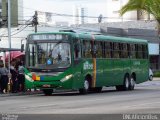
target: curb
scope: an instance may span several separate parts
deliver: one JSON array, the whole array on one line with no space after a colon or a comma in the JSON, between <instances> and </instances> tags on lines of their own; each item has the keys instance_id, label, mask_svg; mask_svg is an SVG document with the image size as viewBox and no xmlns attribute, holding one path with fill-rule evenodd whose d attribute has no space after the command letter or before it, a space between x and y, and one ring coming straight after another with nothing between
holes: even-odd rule
<instances>
[{"instance_id":1,"label":"curb","mask_svg":"<svg viewBox=\"0 0 160 120\"><path fill-rule=\"evenodd\" d=\"M153 77L153 81L160 81L160 78L158 77Z\"/></svg>"},{"instance_id":2,"label":"curb","mask_svg":"<svg viewBox=\"0 0 160 120\"><path fill-rule=\"evenodd\" d=\"M25 92L21 92L15 93L8 93L0 94L0 97L15 96L28 95L41 94L44 92L40 91L35 91L29 92L31 91L27 92L29 91Z\"/></svg>"}]
</instances>

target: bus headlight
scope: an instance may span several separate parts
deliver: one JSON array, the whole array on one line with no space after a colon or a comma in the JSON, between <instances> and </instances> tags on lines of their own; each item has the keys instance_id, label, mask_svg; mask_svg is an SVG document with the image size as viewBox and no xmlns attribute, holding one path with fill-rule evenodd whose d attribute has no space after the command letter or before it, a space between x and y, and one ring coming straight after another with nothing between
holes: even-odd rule
<instances>
[{"instance_id":1,"label":"bus headlight","mask_svg":"<svg viewBox=\"0 0 160 120\"><path fill-rule=\"evenodd\" d=\"M74 76L71 74L64 77L64 78L59 81L64 82L68 80L72 77Z\"/></svg>"},{"instance_id":2,"label":"bus headlight","mask_svg":"<svg viewBox=\"0 0 160 120\"><path fill-rule=\"evenodd\" d=\"M28 75L25 75L25 77L28 81L33 82L35 81Z\"/></svg>"}]
</instances>

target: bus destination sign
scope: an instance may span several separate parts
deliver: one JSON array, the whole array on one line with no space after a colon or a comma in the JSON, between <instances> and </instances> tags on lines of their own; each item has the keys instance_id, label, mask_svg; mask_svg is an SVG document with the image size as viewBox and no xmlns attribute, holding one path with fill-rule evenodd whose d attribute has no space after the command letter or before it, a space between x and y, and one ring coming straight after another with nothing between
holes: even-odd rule
<instances>
[{"instance_id":1,"label":"bus destination sign","mask_svg":"<svg viewBox=\"0 0 160 120\"><path fill-rule=\"evenodd\" d=\"M68 38L68 36L67 35L55 34L37 34L35 35L31 35L31 39L34 40L63 40L61 39L67 40Z\"/></svg>"}]
</instances>

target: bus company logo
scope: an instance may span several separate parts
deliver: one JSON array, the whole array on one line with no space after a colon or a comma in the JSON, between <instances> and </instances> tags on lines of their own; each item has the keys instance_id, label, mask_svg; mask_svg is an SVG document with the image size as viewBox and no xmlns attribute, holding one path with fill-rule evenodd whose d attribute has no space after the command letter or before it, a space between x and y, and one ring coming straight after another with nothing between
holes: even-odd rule
<instances>
[{"instance_id":1,"label":"bus company logo","mask_svg":"<svg viewBox=\"0 0 160 120\"><path fill-rule=\"evenodd\" d=\"M83 65L83 69L86 70L93 69L93 64L92 63L90 64L87 60Z\"/></svg>"}]
</instances>

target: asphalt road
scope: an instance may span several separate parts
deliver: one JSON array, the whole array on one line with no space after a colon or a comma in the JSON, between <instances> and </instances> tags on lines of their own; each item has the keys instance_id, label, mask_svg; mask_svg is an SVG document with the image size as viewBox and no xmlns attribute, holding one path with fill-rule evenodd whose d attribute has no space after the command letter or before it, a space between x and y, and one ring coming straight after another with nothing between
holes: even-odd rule
<instances>
[{"instance_id":1,"label":"asphalt road","mask_svg":"<svg viewBox=\"0 0 160 120\"><path fill-rule=\"evenodd\" d=\"M55 93L51 96L45 96L42 94L31 95L11 96L6 96L0 97L0 113L5 114L127 114L131 113L138 114L159 114L160 112L160 81L156 79L156 81L147 82L136 86L134 91L117 91L112 87L108 88L104 88L102 92L100 93L93 93L85 95L79 95L78 92L71 92Z\"/></svg>"}]
</instances>

